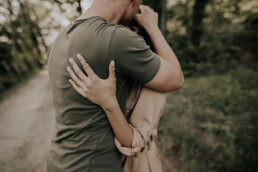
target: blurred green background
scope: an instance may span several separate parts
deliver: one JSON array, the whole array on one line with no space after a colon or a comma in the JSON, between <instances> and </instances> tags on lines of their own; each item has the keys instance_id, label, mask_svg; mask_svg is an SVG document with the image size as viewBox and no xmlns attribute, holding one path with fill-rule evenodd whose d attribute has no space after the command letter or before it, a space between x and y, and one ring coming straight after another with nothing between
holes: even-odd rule
<instances>
[{"instance_id":1,"label":"blurred green background","mask_svg":"<svg viewBox=\"0 0 258 172\"><path fill-rule=\"evenodd\" d=\"M194 172L207 171L258 172L258 73L257 69L258 59L258 0L144 0L144 4L149 5L159 13L159 25L167 40L177 55L185 75L185 84L183 88L168 95L168 102L160 122L159 129L158 145L160 150L165 171L187 171ZM61 28L67 25L81 14L90 5L91 1L83 0L2 0L0 4L0 99L7 90L25 80L34 73L42 69L47 64L46 55L48 50Z\"/></svg>"}]
</instances>

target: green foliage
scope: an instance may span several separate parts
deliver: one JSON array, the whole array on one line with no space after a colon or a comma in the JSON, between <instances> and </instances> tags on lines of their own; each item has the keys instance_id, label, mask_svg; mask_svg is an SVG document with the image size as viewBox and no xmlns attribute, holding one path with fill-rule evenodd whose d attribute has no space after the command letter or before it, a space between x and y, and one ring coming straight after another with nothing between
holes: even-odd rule
<instances>
[{"instance_id":1,"label":"green foliage","mask_svg":"<svg viewBox=\"0 0 258 172\"><path fill-rule=\"evenodd\" d=\"M186 79L184 88L174 93L168 94L168 103L160 122L159 137L159 142L166 142L168 145L165 151L169 153L163 157L168 158L174 156L178 159L186 171L198 172L203 171L225 171L244 172L242 171L254 172L258 170L258 124L258 92L257 88L258 82L258 72L250 69L239 69L228 72L230 73L223 75L206 76L206 77Z\"/></svg>"},{"instance_id":2,"label":"green foliage","mask_svg":"<svg viewBox=\"0 0 258 172\"><path fill-rule=\"evenodd\" d=\"M79 15L80 14L81 16L82 13L81 0L51 0L54 2L60 5L58 6L61 8L62 8L62 4L66 3L71 4L75 4L76 5L76 9Z\"/></svg>"},{"instance_id":3,"label":"green foliage","mask_svg":"<svg viewBox=\"0 0 258 172\"><path fill-rule=\"evenodd\" d=\"M204 171L210 172L215 171L254 172L258 171L258 124L258 92L257 88L258 82L257 62L258 28L258 4L257 0L181 0L175 0L176 4L166 7L167 0L144 0L143 3L149 5L159 13L160 27L166 38L178 57L185 75L194 77L186 79L184 88L168 95L168 103L160 122L159 133L159 145L162 149L163 161L175 161L187 171L197 172ZM60 30L60 24L49 15L50 11L55 11L54 15L65 15L72 20L82 13L81 0L51 0L50 7L48 1L38 1L37 7L27 1L19 0L7 0L0 3L1 7L0 18L6 19L0 26L0 93L23 79L44 64L44 57L47 47L43 39L54 29ZM41 17L45 19L44 36L40 27ZM167 162L164 171L170 170ZM42 13L40 17L36 15L35 11ZM199 79L195 76L207 75ZM57 3L60 11L54 7ZM77 10L68 10L74 6Z\"/></svg>"},{"instance_id":4,"label":"green foliage","mask_svg":"<svg viewBox=\"0 0 258 172\"><path fill-rule=\"evenodd\" d=\"M46 47L43 36L41 34L41 30L38 25L37 20L36 22L37 17L33 11L33 7L28 2L17 1L19 4L19 8L12 5L11 1L7 1L1 4L9 13L11 17L7 17L7 15L2 15L6 20L1 24L0 31L0 57L1 55L0 64L0 70L1 74L0 81L0 93L8 89L13 85L19 82L35 71L37 69L42 67L45 62L43 58Z\"/></svg>"},{"instance_id":5,"label":"green foliage","mask_svg":"<svg viewBox=\"0 0 258 172\"><path fill-rule=\"evenodd\" d=\"M257 68L257 57L258 51L256 47L258 43L257 31L258 27L258 15L257 11L258 5L257 1L253 0L250 1L244 0L220 1L221 0L205 1L206 5L205 6L204 1L194 0L190 0L188 1L178 1L175 5L168 7L168 35L167 40L173 48L177 55L182 65L185 75L186 76L201 75L211 73L217 73L226 72L230 69L240 66L249 66L253 68ZM200 5L195 5L197 1Z\"/></svg>"}]
</instances>

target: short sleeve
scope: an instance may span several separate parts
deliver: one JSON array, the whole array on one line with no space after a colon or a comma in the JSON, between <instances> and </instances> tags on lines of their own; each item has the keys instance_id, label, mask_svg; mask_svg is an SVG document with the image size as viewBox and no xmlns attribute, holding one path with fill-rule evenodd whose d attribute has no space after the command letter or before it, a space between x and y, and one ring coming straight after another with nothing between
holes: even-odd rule
<instances>
[{"instance_id":1,"label":"short sleeve","mask_svg":"<svg viewBox=\"0 0 258 172\"><path fill-rule=\"evenodd\" d=\"M143 38L130 30L122 26L117 26L114 30L110 43L109 53L111 60L114 60L116 65L116 70L118 70L121 75L131 78L139 83L144 84L150 81L154 78L158 71L160 67L160 57L155 53L151 51L149 46L148 46Z\"/></svg>"}]
</instances>

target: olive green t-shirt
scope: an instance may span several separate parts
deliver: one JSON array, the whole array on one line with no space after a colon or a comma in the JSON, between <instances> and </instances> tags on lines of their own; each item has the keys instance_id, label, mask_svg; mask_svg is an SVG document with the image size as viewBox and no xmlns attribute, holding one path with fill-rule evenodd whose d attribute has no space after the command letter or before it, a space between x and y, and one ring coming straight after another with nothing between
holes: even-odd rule
<instances>
[{"instance_id":1,"label":"olive green t-shirt","mask_svg":"<svg viewBox=\"0 0 258 172\"><path fill-rule=\"evenodd\" d=\"M103 79L108 77L110 61L114 59L116 68L117 86L117 97L120 107L124 113L127 99L133 80L143 84L152 80L158 71L160 66L160 57L151 51L141 36L139 36L122 25L108 24L104 18L96 16L85 19L72 21L72 23L61 31L52 46L49 52L48 68L49 72L54 104L56 115L56 132L51 144L51 148L47 162L47 168L49 172L80 171L107 172L105 171L119 172L123 171L121 163L121 155L116 148L114 142L114 133L103 109L99 106L84 98L76 92L68 81L70 76L66 69L70 65L68 60L69 56L79 63L76 57L77 53L81 53L97 75Z\"/></svg>"}]
</instances>

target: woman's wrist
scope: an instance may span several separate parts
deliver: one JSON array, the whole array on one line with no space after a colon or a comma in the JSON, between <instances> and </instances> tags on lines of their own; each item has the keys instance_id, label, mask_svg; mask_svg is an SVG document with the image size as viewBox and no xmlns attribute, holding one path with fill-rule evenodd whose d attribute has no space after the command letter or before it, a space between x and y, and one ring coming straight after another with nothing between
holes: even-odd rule
<instances>
[{"instance_id":1,"label":"woman's wrist","mask_svg":"<svg viewBox=\"0 0 258 172\"><path fill-rule=\"evenodd\" d=\"M145 27L146 32L147 32L150 37L154 35L155 33L160 32L160 30L158 26L156 25L152 25L154 26Z\"/></svg>"},{"instance_id":2,"label":"woman's wrist","mask_svg":"<svg viewBox=\"0 0 258 172\"><path fill-rule=\"evenodd\" d=\"M114 98L112 98L107 101L101 106L105 112L110 111L112 111L118 107L119 107L118 101L117 101L116 97Z\"/></svg>"}]
</instances>

